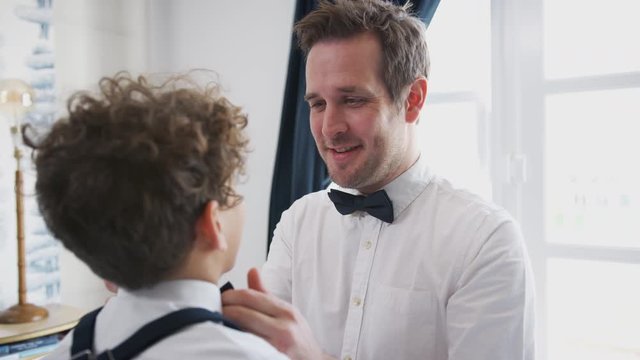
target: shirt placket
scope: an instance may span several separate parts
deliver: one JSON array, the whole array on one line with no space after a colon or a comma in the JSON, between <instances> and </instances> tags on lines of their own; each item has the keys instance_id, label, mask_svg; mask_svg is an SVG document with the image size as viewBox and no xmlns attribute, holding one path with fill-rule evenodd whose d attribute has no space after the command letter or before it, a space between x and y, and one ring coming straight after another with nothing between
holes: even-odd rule
<instances>
[{"instance_id":1,"label":"shirt placket","mask_svg":"<svg viewBox=\"0 0 640 360\"><path fill-rule=\"evenodd\" d=\"M360 244L356 260L352 281L350 299L345 327L341 357L344 360L350 360L357 359L357 355L358 345L362 327L364 308L369 281L374 257L379 235L383 224L377 219L362 213L355 216L360 216L360 221L364 221L362 234L359 240Z\"/></svg>"}]
</instances>

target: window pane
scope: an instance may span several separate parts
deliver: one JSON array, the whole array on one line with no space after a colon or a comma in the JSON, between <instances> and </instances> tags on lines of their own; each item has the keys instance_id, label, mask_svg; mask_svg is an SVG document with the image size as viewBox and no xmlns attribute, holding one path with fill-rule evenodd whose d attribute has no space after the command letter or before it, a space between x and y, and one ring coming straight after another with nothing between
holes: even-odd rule
<instances>
[{"instance_id":1,"label":"window pane","mask_svg":"<svg viewBox=\"0 0 640 360\"><path fill-rule=\"evenodd\" d=\"M640 1L633 0L586 1L582 0L548 0L544 1L545 53L546 74L548 78L558 78L633 71L640 71L640 22L638 18L640 11Z\"/></svg>"},{"instance_id":2,"label":"window pane","mask_svg":"<svg viewBox=\"0 0 640 360\"><path fill-rule=\"evenodd\" d=\"M551 242L614 246L640 247L640 143L637 130L640 117L640 89L617 90L577 93L548 96L546 104L545 191L545 216L547 240Z\"/></svg>"},{"instance_id":3,"label":"window pane","mask_svg":"<svg viewBox=\"0 0 640 360\"><path fill-rule=\"evenodd\" d=\"M432 63L432 69L430 77L429 91L441 92L458 91L474 91L484 95L489 95L491 70L490 13L490 2L486 0L458 0L454 1L441 1L430 25L427 32L427 37ZM485 100L490 104L490 99Z\"/></svg>"},{"instance_id":4,"label":"window pane","mask_svg":"<svg viewBox=\"0 0 640 360\"><path fill-rule=\"evenodd\" d=\"M489 0L441 1L427 32L427 37L432 63L427 100L418 129L422 152L430 167L439 175L451 180L456 186L468 189L490 200L491 194L488 166L484 152L486 135L482 126L484 126L486 110L491 102L491 29L490 16L491 4ZM445 97L436 97L444 93Z\"/></svg>"},{"instance_id":5,"label":"window pane","mask_svg":"<svg viewBox=\"0 0 640 360\"><path fill-rule=\"evenodd\" d=\"M418 139L422 153L430 167L437 174L444 177L453 182L456 186L468 189L488 199L491 198L490 181L487 168L480 157L481 149L479 142L480 137L478 125L478 109L474 103L467 102L463 103L428 104L423 113L421 121L418 125Z\"/></svg>"},{"instance_id":6,"label":"window pane","mask_svg":"<svg viewBox=\"0 0 640 360\"><path fill-rule=\"evenodd\" d=\"M549 354L548 360L565 360L569 359L592 360L637 360L640 356L640 286L640 265L610 263L578 260L553 259L548 261L548 291L547 295Z\"/></svg>"}]
</instances>

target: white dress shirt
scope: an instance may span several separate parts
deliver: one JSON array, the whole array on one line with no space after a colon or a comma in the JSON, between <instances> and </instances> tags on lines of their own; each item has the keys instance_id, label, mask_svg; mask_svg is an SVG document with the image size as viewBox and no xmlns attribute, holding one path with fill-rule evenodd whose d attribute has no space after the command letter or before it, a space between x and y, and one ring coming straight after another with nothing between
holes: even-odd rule
<instances>
[{"instance_id":1,"label":"white dress shirt","mask_svg":"<svg viewBox=\"0 0 640 360\"><path fill-rule=\"evenodd\" d=\"M115 347L124 341L146 324L170 312L189 307L198 307L213 311L221 311L220 291L217 286L209 282L194 280L178 280L161 283L151 288L133 291L119 290L117 295L109 300L97 317L94 342L96 354ZM164 339L140 354L136 359L279 359L289 359L260 338L251 334L235 330L213 322L207 321L186 328ZM54 352L45 359L68 360L70 356L71 340L74 333L69 333Z\"/></svg>"},{"instance_id":2,"label":"white dress shirt","mask_svg":"<svg viewBox=\"0 0 640 360\"><path fill-rule=\"evenodd\" d=\"M297 201L284 213L275 231L268 258L262 272L266 286L272 293L297 307L308 321L319 343L328 354L345 359L512 360L532 360L534 356L534 284L530 265L519 227L505 211L465 191L455 189L446 181L433 175L420 158L412 167L384 188L393 203L394 221L390 225L363 212L340 215L324 190L310 194ZM329 187L356 194L355 190L343 189L333 184Z\"/></svg>"}]
</instances>

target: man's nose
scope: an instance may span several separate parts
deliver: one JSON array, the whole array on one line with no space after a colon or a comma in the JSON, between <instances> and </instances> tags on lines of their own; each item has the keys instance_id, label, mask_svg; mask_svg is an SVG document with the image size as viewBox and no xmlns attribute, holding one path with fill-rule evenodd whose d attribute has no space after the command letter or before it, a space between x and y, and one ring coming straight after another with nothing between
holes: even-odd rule
<instances>
[{"instance_id":1,"label":"man's nose","mask_svg":"<svg viewBox=\"0 0 640 360\"><path fill-rule=\"evenodd\" d=\"M327 105L324 112L324 116L322 129L322 133L324 137L329 138L333 138L337 135L346 132L348 128L346 120L343 113L335 106Z\"/></svg>"}]
</instances>

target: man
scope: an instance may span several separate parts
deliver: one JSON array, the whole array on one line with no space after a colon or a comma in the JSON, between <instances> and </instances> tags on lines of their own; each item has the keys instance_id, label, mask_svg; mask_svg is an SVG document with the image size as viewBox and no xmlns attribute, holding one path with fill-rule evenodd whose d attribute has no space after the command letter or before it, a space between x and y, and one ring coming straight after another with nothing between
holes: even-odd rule
<instances>
[{"instance_id":1,"label":"man","mask_svg":"<svg viewBox=\"0 0 640 360\"><path fill-rule=\"evenodd\" d=\"M172 78L160 86L154 86L143 77L134 79L125 74L100 80L100 94L77 93L69 101L69 115L56 123L41 143L36 145L37 191L38 202L48 227L63 244L112 287L119 286L118 292L102 309L86 315L48 359L129 359L283 359L287 358L260 338L233 328L219 313L221 309L220 291L217 285L220 276L233 267L241 236L244 212L240 196L232 187L237 174L243 170L247 141L243 130L248 120L240 109L220 96L215 86L198 87L185 77Z\"/></svg>"},{"instance_id":2,"label":"man","mask_svg":"<svg viewBox=\"0 0 640 360\"><path fill-rule=\"evenodd\" d=\"M530 266L519 229L507 212L465 191L453 188L449 183L433 174L427 167L428 154L420 154L416 138L416 126L426 97L429 62L424 34L425 26L403 8L378 0L338 0L334 3L324 2L295 26L301 48L307 54L305 98L310 106L313 138L334 182L328 189L307 195L293 204L283 215L274 233L268 259L263 269L266 287L254 270L250 274L250 289L222 295L225 313L293 358L308 359L327 356L352 359L508 360L533 359L533 285Z\"/></svg>"}]
</instances>

